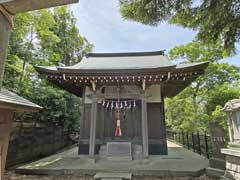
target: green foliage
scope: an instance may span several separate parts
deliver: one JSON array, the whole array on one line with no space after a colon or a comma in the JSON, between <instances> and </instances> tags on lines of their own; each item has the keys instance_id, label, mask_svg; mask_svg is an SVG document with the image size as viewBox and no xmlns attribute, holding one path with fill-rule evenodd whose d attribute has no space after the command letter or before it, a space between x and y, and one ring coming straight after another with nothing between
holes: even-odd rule
<instances>
[{"instance_id":1,"label":"green foliage","mask_svg":"<svg viewBox=\"0 0 240 180\"><path fill-rule=\"evenodd\" d=\"M211 115L212 121L220 122L219 123L225 130L229 129L227 127L227 123L226 118L227 120L226 113L221 112L221 110L223 107L219 105L217 106L216 107L215 111L213 111Z\"/></svg>"},{"instance_id":2,"label":"green foliage","mask_svg":"<svg viewBox=\"0 0 240 180\"><path fill-rule=\"evenodd\" d=\"M163 21L167 20L170 23L176 24L189 29L198 30L197 39L207 44L216 44L219 40L223 42L222 46L223 48L222 54L226 57L235 52L235 43L240 41L240 0L206 0L202 1L180 0L173 0L169 1L161 0L120 0L120 10L124 18L136 21L145 24L152 25L156 25Z\"/></svg>"},{"instance_id":3,"label":"green foliage","mask_svg":"<svg viewBox=\"0 0 240 180\"><path fill-rule=\"evenodd\" d=\"M235 98L239 98L240 94L239 88L240 68L226 63L219 63L217 60L221 59L222 55L219 49L218 44L212 45L206 48L205 44L200 43L202 42L193 41L193 42L173 48L170 52L170 58L173 59L178 58L182 58L186 59L184 63L193 62L199 62L203 61L210 60L210 64L206 70L204 75L200 76L192 85L188 87L181 93L175 97L171 99L166 99L166 104L167 114L166 112L168 126L176 129L180 129L206 131L208 130L209 121L217 121L225 127L226 127L226 121L224 113L220 112L220 108L224 106L226 102L230 100Z\"/></svg>"},{"instance_id":4,"label":"green foliage","mask_svg":"<svg viewBox=\"0 0 240 180\"><path fill-rule=\"evenodd\" d=\"M79 62L84 54L89 53L94 46L85 39L87 38L81 36L76 26L76 20L71 11L66 7L59 7L52 10L42 10L29 13L17 14L14 21L15 23L9 45L7 58L4 84L7 88L36 103L44 108L38 113L18 113L15 118L24 120L49 122L60 125L66 128L70 131L77 131L79 127L80 114L79 110L81 102L79 98L50 84L43 79L39 79L38 74L33 67L36 65L58 65L59 62L64 63L68 65Z\"/></svg>"}]
</instances>

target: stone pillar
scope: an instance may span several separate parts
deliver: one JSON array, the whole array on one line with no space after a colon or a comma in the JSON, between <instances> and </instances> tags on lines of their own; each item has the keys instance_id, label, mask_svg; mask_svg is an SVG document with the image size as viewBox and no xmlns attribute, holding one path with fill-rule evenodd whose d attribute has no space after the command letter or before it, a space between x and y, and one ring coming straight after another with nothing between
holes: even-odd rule
<instances>
[{"instance_id":1,"label":"stone pillar","mask_svg":"<svg viewBox=\"0 0 240 180\"><path fill-rule=\"evenodd\" d=\"M6 50L8 46L10 34L11 32L11 24L9 18L5 17L7 16L7 12L2 9L2 7L0 4L0 89L1 91L3 81L4 73L5 64L6 54ZM3 10L4 11L4 15L3 12Z\"/></svg>"},{"instance_id":2,"label":"stone pillar","mask_svg":"<svg viewBox=\"0 0 240 180\"><path fill-rule=\"evenodd\" d=\"M232 112L227 112L227 122L229 134L229 139L231 144L233 141L233 127L231 119Z\"/></svg>"},{"instance_id":3,"label":"stone pillar","mask_svg":"<svg viewBox=\"0 0 240 180\"><path fill-rule=\"evenodd\" d=\"M145 91L143 91L142 96L141 103L142 113L141 111L142 121L142 134L143 150L143 156L144 158L148 158L149 153L148 138L148 128L147 111L147 106L145 94Z\"/></svg>"},{"instance_id":4,"label":"stone pillar","mask_svg":"<svg viewBox=\"0 0 240 180\"><path fill-rule=\"evenodd\" d=\"M95 152L95 148L96 134L96 127L97 111L97 100L96 91L93 91L92 100L91 114L90 131L89 149L89 158L94 159Z\"/></svg>"}]
</instances>

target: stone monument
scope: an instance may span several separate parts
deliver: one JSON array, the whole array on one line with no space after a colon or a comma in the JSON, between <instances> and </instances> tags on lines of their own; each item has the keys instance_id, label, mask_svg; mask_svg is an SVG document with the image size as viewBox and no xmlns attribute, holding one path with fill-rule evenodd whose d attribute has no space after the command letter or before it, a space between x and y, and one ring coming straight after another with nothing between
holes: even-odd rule
<instances>
[{"instance_id":1,"label":"stone monument","mask_svg":"<svg viewBox=\"0 0 240 180\"><path fill-rule=\"evenodd\" d=\"M214 121L209 124L210 128L211 141L212 145L212 156L210 159L210 167L219 169L224 170L225 170L225 155L221 153L221 149L225 147L226 139L225 141L226 133L222 126L220 126L218 122Z\"/></svg>"},{"instance_id":2,"label":"stone monument","mask_svg":"<svg viewBox=\"0 0 240 180\"><path fill-rule=\"evenodd\" d=\"M210 165L211 166L206 169L206 174L209 176L215 177L219 177L218 178L224 175L226 165L225 160L225 155L221 153L221 149L225 147L226 142L225 137L226 137L226 133L223 127L221 126L220 126L219 122L215 121L211 121L209 125L210 129L210 133L212 148L212 155L209 161Z\"/></svg>"},{"instance_id":3,"label":"stone monument","mask_svg":"<svg viewBox=\"0 0 240 180\"><path fill-rule=\"evenodd\" d=\"M123 160L132 160L132 146L131 142L124 142L119 141L115 142L107 142L107 159L112 160L122 161Z\"/></svg>"},{"instance_id":4,"label":"stone monument","mask_svg":"<svg viewBox=\"0 0 240 180\"><path fill-rule=\"evenodd\" d=\"M230 101L223 107L222 111L227 113L227 119L229 134L230 142L229 140L228 148L224 148L220 150L226 157L226 168L225 173L222 179L228 180L229 179L240 180L240 99L235 99Z\"/></svg>"}]
</instances>

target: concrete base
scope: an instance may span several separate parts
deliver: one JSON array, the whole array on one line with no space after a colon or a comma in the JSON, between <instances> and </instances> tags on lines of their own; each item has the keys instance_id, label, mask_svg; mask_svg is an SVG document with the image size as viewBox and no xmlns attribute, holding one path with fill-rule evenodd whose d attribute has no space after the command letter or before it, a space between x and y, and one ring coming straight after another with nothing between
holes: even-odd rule
<instances>
[{"instance_id":1,"label":"concrete base","mask_svg":"<svg viewBox=\"0 0 240 180\"><path fill-rule=\"evenodd\" d=\"M240 149L238 148L223 148L225 149L221 149L221 151L226 157L226 168L225 173L223 178L225 178L235 180L240 180Z\"/></svg>"},{"instance_id":2,"label":"concrete base","mask_svg":"<svg viewBox=\"0 0 240 180\"><path fill-rule=\"evenodd\" d=\"M223 170L209 167L206 169L206 174L207 176L219 178L223 176L225 171Z\"/></svg>"},{"instance_id":3,"label":"concrete base","mask_svg":"<svg viewBox=\"0 0 240 180\"><path fill-rule=\"evenodd\" d=\"M234 180L229 178L223 176L222 177L221 175L220 180Z\"/></svg>"},{"instance_id":4,"label":"concrete base","mask_svg":"<svg viewBox=\"0 0 240 180\"><path fill-rule=\"evenodd\" d=\"M190 151L180 146L170 142L169 141L168 146L169 155L150 155L148 160L142 159L135 159L131 161L119 162L111 161L103 159L96 155L96 161L94 164L89 162L88 156L79 156L77 148L66 151L62 153L51 156L43 159L20 167L16 169L16 173L27 174L54 175L58 174L75 175L89 175L94 176L97 172L124 173L130 173L133 175L144 175L164 177L169 176L198 176L205 172L205 170L209 165L209 161L204 157Z\"/></svg>"},{"instance_id":5,"label":"concrete base","mask_svg":"<svg viewBox=\"0 0 240 180\"><path fill-rule=\"evenodd\" d=\"M89 163L94 164L95 164L96 161L95 158L89 157L88 160Z\"/></svg>"},{"instance_id":6,"label":"concrete base","mask_svg":"<svg viewBox=\"0 0 240 180\"><path fill-rule=\"evenodd\" d=\"M211 158L210 161L210 167L213 168L224 170L226 169L226 161L223 159L215 158Z\"/></svg>"}]
</instances>

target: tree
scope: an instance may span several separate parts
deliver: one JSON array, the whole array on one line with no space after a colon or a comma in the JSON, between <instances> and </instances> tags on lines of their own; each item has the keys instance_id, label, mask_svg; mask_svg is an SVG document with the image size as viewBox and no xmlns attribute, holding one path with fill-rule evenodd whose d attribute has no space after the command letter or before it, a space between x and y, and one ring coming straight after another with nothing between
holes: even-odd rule
<instances>
[{"instance_id":1,"label":"tree","mask_svg":"<svg viewBox=\"0 0 240 180\"><path fill-rule=\"evenodd\" d=\"M88 42L86 38L81 36L77 27L76 26L76 19L73 14L68 8L64 7L59 7L54 9L54 18L56 22L57 26L54 26L53 31L57 36L61 37L59 42L53 48L56 53L57 51L60 58L60 62L66 65L72 65L78 63L82 58L87 53L93 48L93 45L89 43Z\"/></svg>"},{"instance_id":2,"label":"tree","mask_svg":"<svg viewBox=\"0 0 240 180\"><path fill-rule=\"evenodd\" d=\"M210 64L206 70L204 75L200 76L192 85L188 87L181 93L175 97L171 99L166 99L166 110L167 122L169 126L176 129L197 130L204 131L208 130L208 125L209 121L216 120L220 121L223 126L227 119L221 119L220 117L224 118L224 115L220 116L221 113L216 112L228 101L232 99L240 97L239 86L240 72L240 68L226 63L219 63L218 61L222 56L221 51L218 44L212 44L207 47L203 44L193 40L193 42L173 48L169 54L170 59L182 58L186 59L183 63L194 62L199 62L209 60Z\"/></svg>"},{"instance_id":3,"label":"tree","mask_svg":"<svg viewBox=\"0 0 240 180\"><path fill-rule=\"evenodd\" d=\"M80 116L79 107L81 102L79 98L67 92L56 87L49 83L44 79L39 79L38 75L33 66L36 65L58 65L59 62L69 64L76 63L80 61L83 55L91 51L94 46L88 42L85 37L81 36L76 26L76 21L71 11L66 7L62 7L49 10L41 10L28 13L24 13L16 15L15 20L15 25L10 40L6 64L6 70L4 84L7 88L36 103L42 106L44 108L38 113L20 113L14 118L27 120L31 121L36 120L45 122L49 122L63 126L70 131L76 131L79 126L79 120Z\"/></svg>"},{"instance_id":4,"label":"tree","mask_svg":"<svg viewBox=\"0 0 240 180\"><path fill-rule=\"evenodd\" d=\"M132 20L145 24L150 25L156 25L164 21L182 26L183 27L189 28L194 30L198 30L197 39L205 43L210 43L214 44L220 40L224 43L222 45L224 49L223 55L229 55L235 52L235 43L239 42L240 38L240 0L206 0L202 1L182 0L173 0L169 1L163 0L120 0L120 10L122 15L125 19Z\"/></svg>"}]
</instances>

